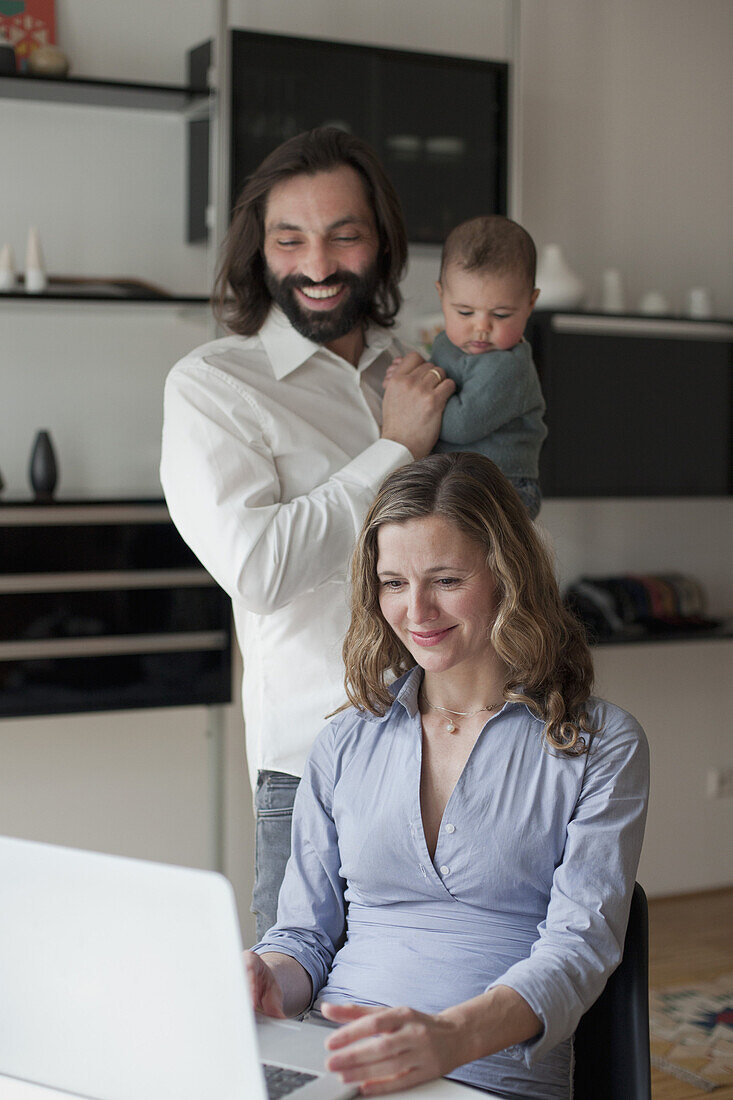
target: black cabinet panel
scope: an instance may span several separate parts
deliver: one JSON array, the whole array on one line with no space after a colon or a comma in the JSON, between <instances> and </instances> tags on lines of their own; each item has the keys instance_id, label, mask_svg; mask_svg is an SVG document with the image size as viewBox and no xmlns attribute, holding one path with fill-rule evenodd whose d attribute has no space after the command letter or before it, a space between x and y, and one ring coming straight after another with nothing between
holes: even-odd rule
<instances>
[{"instance_id":1,"label":"black cabinet panel","mask_svg":"<svg viewBox=\"0 0 733 1100\"><path fill-rule=\"evenodd\" d=\"M508 67L505 63L237 30L232 30L231 202L233 206L246 178L276 146L300 132L323 125L336 125L364 139L377 150L402 201L410 242L442 243L448 230L475 214L506 213L508 142L507 138ZM202 239L206 201L207 174L201 158L202 135L192 131L189 146L189 240ZM192 86L200 82L208 54L206 44L189 52L189 76Z\"/></svg>"},{"instance_id":2,"label":"black cabinet panel","mask_svg":"<svg viewBox=\"0 0 733 1100\"><path fill-rule=\"evenodd\" d=\"M708 324L674 320L645 322L642 318L612 319L535 314L528 335L532 344L546 402L548 435L540 457L540 474L544 495L554 497L717 496L733 493L733 327L725 322Z\"/></svg>"},{"instance_id":3,"label":"black cabinet panel","mask_svg":"<svg viewBox=\"0 0 733 1100\"><path fill-rule=\"evenodd\" d=\"M155 634L223 630L229 614L229 598L216 586L202 588L189 587L134 590L6 593L1 596L0 641Z\"/></svg>"},{"instance_id":4,"label":"black cabinet panel","mask_svg":"<svg viewBox=\"0 0 733 1100\"><path fill-rule=\"evenodd\" d=\"M43 573L130 569L196 568L200 564L170 522L144 524L126 523L55 525L41 528L46 533L40 539L38 525L6 527L2 532L2 549L0 553L0 573Z\"/></svg>"},{"instance_id":5,"label":"black cabinet panel","mask_svg":"<svg viewBox=\"0 0 733 1100\"><path fill-rule=\"evenodd\" d=\"M105 656L52 660L0 661L0 717L47 716L57 714L177 706L223 704L231 701L229 662L224 666L221 652L183 652L164 654Z\"/></svg>"},{"instance_id":6,"label":"black cabinet panel","mask_svg":"<svg viewBox=\"0 0 733 1100\"><path fill-rule=\"evenodd\" d=\"M160 501L145 503L78 502L40 507L25 505L0 506L0 717L151 707L223 703L231 700L231 611L229 598L211 579L178 534Z\"/></svg>"},{"instance_id":7,"label":"black cabinet panel","mask_svg":"<svg viewBox=\"0 0 733 1100\"><path fill-rule=\"evenodd\" d=\"M257 35L235 31L233 35L232 66L232 197L235 201L246 178L274 148L300 132L330 123L344 127L373 143L377 134L368 90L372 85L372 61L368 53L359 47L268 35Z\"/></svg>"},{"instance_id":8,"label":"black cabinet panel","mask_svg":"<svg viewBox=\"0 0 733 1100\"><path fill-rule=\"evenodd\" d=\"M506 213L506 67L498 64L384 50L379 54L374 94L378 104L379 125L374 142L385 167L400 196L411 242L442 243L450 230L467 218L488 213Z\"/></svg>"}]
</instances>

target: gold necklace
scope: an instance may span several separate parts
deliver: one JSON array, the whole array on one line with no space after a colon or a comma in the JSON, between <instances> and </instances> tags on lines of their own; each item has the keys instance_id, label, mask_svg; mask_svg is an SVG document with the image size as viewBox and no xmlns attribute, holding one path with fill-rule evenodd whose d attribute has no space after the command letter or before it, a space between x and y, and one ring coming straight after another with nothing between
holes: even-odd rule
<instances>
[{"instance_id":1,"label":"gold necklace","mask_svg":"<svg viewBox=\"0 0 733 1100\"><path fill-rule=\"evenodd\" d=\"M424 701L430 709L438 711L448 716L445 728L445 732L452 734L459 731L459 728L450 717L450 715L456 715L462 717L472 717L480 713L493 711L498 709L504 705L505 700L491 704L486 705L471 712L463 712L439 706L435 704L431 703L423 688L422 695Z\"/></svg>"}]
</instances>

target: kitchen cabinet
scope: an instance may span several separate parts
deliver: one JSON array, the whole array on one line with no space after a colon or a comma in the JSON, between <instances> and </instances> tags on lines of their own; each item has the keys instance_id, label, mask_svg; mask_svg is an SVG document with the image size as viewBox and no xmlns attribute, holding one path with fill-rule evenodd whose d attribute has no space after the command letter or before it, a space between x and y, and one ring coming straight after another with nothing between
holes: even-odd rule
<instances>
[{"instance_id":1,"label":"kitchen cabinet","mask_svg":"<svg viewBox=\"0 0 733 1100\"><path fill-rule=\"evenodd\" d=\"M82 501L0 504L0 718L168 706L211 705L231 702L231 612L229 598L213 581L178 534L162 501Z\"/></svg>"},{"instance_id":2,"label":"kitchen cabinet","mask_svg":"<svg viewBox=\"0 0 733 1100\"><path fill-rule=\"evenodd\" d=\"M545 497L674 497L725 496L733 494L733 324L729 321L542 311L535 310L526 334L532 346L547 406L546 419L548 434L540 456L540 477Z\"/></svg>"},{"instance_id":3,"label":"kitchen cabinet","mask_svg":"<svg viewBox=\"0 0 733 1100\"><path fill-rule=\"evenodd\" d=\"M448 231L466 218L487 213L506 213L508 157L508 64L501 62L233 29L231 43L229 209L233 206L246 178L269 152L285 140L314 127L332 125L364 138L375 150L400 196L411 243L442 243ZM205 212L208 201L207 123L205 119L189 123L189 241L202 239L206 230ZM189 84L200 91L205 87L211 44L205 43L189 52Z\"/></svg>"}]
</instances>

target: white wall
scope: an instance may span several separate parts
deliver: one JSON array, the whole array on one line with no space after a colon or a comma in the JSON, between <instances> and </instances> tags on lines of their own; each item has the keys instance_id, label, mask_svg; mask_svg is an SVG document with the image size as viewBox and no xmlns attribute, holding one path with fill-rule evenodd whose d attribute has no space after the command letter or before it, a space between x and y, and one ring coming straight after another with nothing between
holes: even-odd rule
<instances>
[{"instance_id":1,"label":"white wall","mask_svg":"<svg viewBox=\"0 0 733 1100\"><path fill-rule=\"evenodd\" d=\"M605 267L620 267L633 304L650 287L664 291L675 310L682 309L685 289L700 284L712 288L720 317L733 317L733 233L731 229L730 181L733 176L733 144L730 140L730 105L733 100L733 69L730 64L733 11L728 0L619 0L611 5L600 0L523 0L522 13L523 220L540 245L559 240L570 263L586 283L591 300L598 301L600 274Z\"/></svg>"},{"instance_id":2,"label":"white wall","mask_svg":"<svg viewBox=\"0 0 733 1100\"><path fill-rule=\"evenodd\" d=\"M733 233L730 216L730 181L733 176L733 146L727 136L733 87L729 48L733 26L733 9L727 0L713 0L702 7L693 0L624 0L609 5L598 0L523 0L521 25L522 219L540 246L559 241L571 266L585 282L590 306L598 302L601 270L620 267L632 305L646 289L661 289L676 311L682 311L686 287L701 285L711 287L719 316L733 316ZM720 839L733 831L733 800L708 801L704 779L708 768L733 765L733 728L730 691L733 680L733 641L599 649L596 656L599 691L636 714L646 727L652 751L652 795L640 878L652 895L699 889L733 882L733 855ZM733 499L549 502L543 508L542 521L553 537L560 576L567 581L583 573L688 571L702 579L709 593L711 613L733 616Z\"/></svg>"},{"instance_id":3,"label":"white wall","mask_svg":"<svg viewBox=\"0 0 733 1100\"><path fill-rule=\"evenodd\" d=\"M28 465L32 441L38 428L50 428L59 466L59 497L154 497L162 495L158 479L163 384L171 363L208 338L209 320L207 307L193 309L145 304L52 303L26 300L18 303L0 302L0 385L5 396L0 413L0 465L7 485L6 498L28 496Z\"/></svg>"},{"instance_id":4,"label":"white wall","mask_svg":"<svg viewBox=\"0 0 733 1100\"><path fill-rule=\"evenodd\" d=\"M655 643L622 647L604 646L594 652L599 695L610 698L636 716L645 728L651 751L651 793L644 846L638 877L650 895L663 896L733 884L733 847L729 842L733 821L732 800L711 800L706 797L707 769L733 765L733 742L730 716L733 711L733 641Z\"/></svg>"},{"instance_id":5,"label":"white wall","mask_svg":"<svg viewBox=\"0 0 733 1100\"><path fill-rule=\"evenodd\" d=\"M728 108L731 76L722 58L733 20L728 0L620 0L526 0L522 7L522 218L541 244L558 240L593 295L601 269L621 266L632 296L655 285L677 300L689 284L711 285L721 313L733 314L727 192L731 175ZM23 149L23 155L0 157L0 243L9 239L22 259L28 223L39 224L50 271L69 274L136 275L182 292L207 293L205 251L182 244L184 127L178 116L1 102L0 149ZM16 306L0 305L0 462L11 496L27 491L25 471L32 430L49 426L58 440L63 493L157 494L158 409L166 366L205 337L205 322L166 309ZM208 858L205 714L195 709L0 722L0 831L198 865ZM642 879L653 894L733 882L728 853L718 838L732 832L733 803L705 801L702 777L707 765L731 764L730 642L598 650L600 690L639 715L653 743L654 785ZM733 613L733 501L547 502L541 517L556 547L562 577L604 571L683 569L696 573L710 589L712 610ZM241 26L494 57L504 56L509 23L504 0L401 0L303 0L232 2L232 22ZM59 9L59 38L78 74L183 83L185 48L212 36L213 5L67 0ZM252 828L241 725L234 706L227 713L227 868L246 914L250 884ZM437 250L414 250L406 287L406 319L432 308Z\"/></svg>"}]
</instances>

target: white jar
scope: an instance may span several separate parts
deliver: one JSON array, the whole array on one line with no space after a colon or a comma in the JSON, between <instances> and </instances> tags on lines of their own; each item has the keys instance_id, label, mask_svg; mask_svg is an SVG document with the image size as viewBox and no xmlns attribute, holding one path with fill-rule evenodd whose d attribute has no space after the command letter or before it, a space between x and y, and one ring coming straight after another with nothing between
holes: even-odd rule
<instances>
[{"instance_id":1,"label":"white jar","mask_svg":"<svg viewBox=\"0 0 733 1100\"><path fill-rule=\"evenodd\" d=\"M540 291L538 307L542 309L577 308L582 302L584 295L584 284L568 265L558 244L548 244L540 253L537 268L536 283Z\"/></svg>"}]
</instances>

